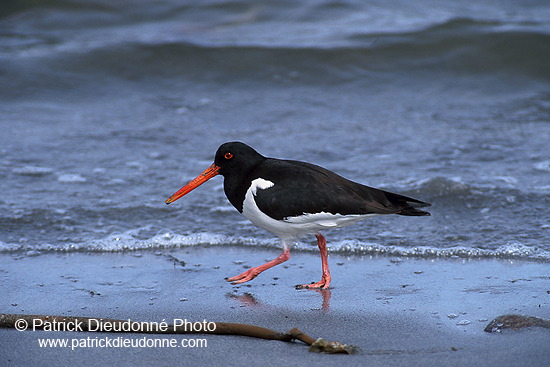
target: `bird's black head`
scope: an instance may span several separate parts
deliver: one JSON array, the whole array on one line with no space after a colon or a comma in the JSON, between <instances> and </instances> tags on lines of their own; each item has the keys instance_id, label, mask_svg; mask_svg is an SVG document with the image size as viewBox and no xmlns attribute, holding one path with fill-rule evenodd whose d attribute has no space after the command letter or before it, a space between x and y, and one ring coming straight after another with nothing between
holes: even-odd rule
<instances>
[{"instance_id":1,"label":"bird's black head","mask_svg":"<svg viewBox=\"0 0 550 367\"><path fill-rule=\"evenodd\" d=\"M168 204L172 203L193 190L208 180L219 174L224 175L224 188L229 199L236 207L240 207L233 194L235 190L244 196L239 190L246 190L248 185L243 186L243 181L252 170L266 158L252 148L245 144L240 142L229 142L221 145L216 154L214 163L198 176L180 189L165 201ZM242 208L238 210L242 211Z\"/></svg>"},{"instance_id":2,"label":"bird's black head","mask_svg":"<svg viewBox=\"0 0 550 367\"><path fill-rule=\"evenodd\" d=\"M221 145L218 149L215 156L214 164L219 167L219 174L224 176L233 175L241 175L247 173L266 158L249 146L241 142L228 142Z\"/></svg>"}]
</instances>

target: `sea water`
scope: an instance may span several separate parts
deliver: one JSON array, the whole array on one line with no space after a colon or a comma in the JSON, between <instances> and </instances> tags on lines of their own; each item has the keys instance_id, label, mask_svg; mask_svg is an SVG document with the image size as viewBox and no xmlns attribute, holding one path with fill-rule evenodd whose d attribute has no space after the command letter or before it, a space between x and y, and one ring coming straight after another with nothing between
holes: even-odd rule
<instances>
[{"instance_id":1,"label":"sea water","mask_svg":"<svg viewBox=\"0 0 550 367\"><path fill-rule=\"evenodd\" d=\"M35 256L49 252L106 252L198 246L280 246L275 236L253 226L229 204L222 190L222 177L215 178L168 207L163 200L210 165L217 147L225 141L242 140L266 156L302 160L321 165L355 181L430 202L431 217L380 216L355 225L325 233L331 251L354 255L374 254L431 257L499 257L550 261L550 8L547 1L356 1L253 2L249 1L87 1L51 0L38 3L7 1L0 12L0 255ZM295 246L303 251L317 251L313 236Z\"/></svg>"}]
</instances>

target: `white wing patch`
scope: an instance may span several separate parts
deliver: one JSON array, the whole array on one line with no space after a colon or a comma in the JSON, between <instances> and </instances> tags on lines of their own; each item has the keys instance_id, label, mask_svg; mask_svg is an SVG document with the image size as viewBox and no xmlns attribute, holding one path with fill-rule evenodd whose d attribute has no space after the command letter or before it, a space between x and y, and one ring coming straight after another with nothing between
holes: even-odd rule
<instances>
[{"instance_id":1,"label":"white wing patch","mask_svg":"<svg viewBox=\"0 0 550 367\"><path fill-rule=\"evenodd\" d=\"M274 184L274 183L268 180L263 179L261 178L257 178L251 182L251 185L249 189L251 191L252 195L256 196L257 190L258 189L267 189L275 185Z\"/></svg>"},{"instance_id":2,"label":"white wing patch","mask_svg":"<svg viewBox=\"0 0 550 367\"><path fill-rule=\"evenodd\" d=\"M324 212L312 214L304 214L300 216L290 217L284 219L285 222L296 224L300 224L305 225L313 223L317 224L318 226L330 228L331 227L336 228L345 226L350 225L365 219L369 217L375 216L377 214L355 215L347 215L335 214Z\"/></svg>"}]
</instances>

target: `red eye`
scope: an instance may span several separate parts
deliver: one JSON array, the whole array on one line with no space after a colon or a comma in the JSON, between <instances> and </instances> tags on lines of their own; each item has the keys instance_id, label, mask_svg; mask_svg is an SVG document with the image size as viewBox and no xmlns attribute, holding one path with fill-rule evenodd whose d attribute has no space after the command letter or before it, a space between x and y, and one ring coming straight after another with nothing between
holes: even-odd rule
<instances>
[{"instance_id":1,"label":"red eye","mask_svg":"<svg viewBox=\"0 0 550 367\"><path fill-rule=\"evenodd\" d=\"M232 159L233 158L233 154L229 152L228 152L224 154L224 158L228 160Z\"/></svg>"}]
</instances>

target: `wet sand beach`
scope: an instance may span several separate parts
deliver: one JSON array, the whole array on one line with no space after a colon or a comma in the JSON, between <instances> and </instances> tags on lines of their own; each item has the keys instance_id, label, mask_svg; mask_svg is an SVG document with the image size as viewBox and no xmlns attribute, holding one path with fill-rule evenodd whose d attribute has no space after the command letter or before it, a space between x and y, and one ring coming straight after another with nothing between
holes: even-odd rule
<instances>
[{"instance_id":1,"label":"wet sand beach","mask_svg":"<svg viewBox=\"0 0 550 367\"><path fill-rule=\"evenodd\" d=\"M333 288L327 291L295 290L292 285L317 279L320 271L317 256L305 253L294 253L288 264L271 269L247 284L233 287L222 279L277 255L273 250L212 247L177 250L132 252L109 254L49 254L33 257L3 256L0 291L4 294L0 308L9 313L61 315L171 322L175 320L230 322L253 324L284 332L297 327L311 336L355 345L361 349L355 355L329 355L310 353L304 343L269 341L240 336L111 334L98 332L24 331L0 329L2 344L1 364L6 366L43 365L72 366L98 366L114 363L122 365L150 364L192 366L199 362L214 365L240 366L249 363L269 366L344 363L351 366L420 365L427 366L456 365L543 366L550 357L548 329L536 328L489 333L482 331L490 320L498 315L512 313L548 317L550 279L545 264L525 261L489 259L423 259L388 257L359 257L330 256L333 276ZM149 338L206 339L206 348L39 348L38 339L115 338L121 336L132 339Z\"/></svg>"}]
</instances>

